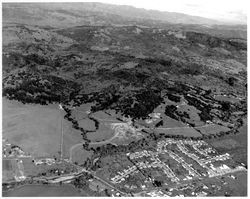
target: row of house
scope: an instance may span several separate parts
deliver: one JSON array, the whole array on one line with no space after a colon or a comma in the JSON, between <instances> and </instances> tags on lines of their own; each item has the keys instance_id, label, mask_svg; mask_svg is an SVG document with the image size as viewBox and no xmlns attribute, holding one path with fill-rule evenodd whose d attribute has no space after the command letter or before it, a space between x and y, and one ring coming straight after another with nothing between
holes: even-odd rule
<instances>
[{"instance_id":1,"label":"row of house","mask_svg":"<svg viewBox=\"0 0 250 199\"><path fill-rule=\"evenodd\" d=\"M125 178L130 177L128 176L135 172L136 173L138 172L137 168L134 164L134 166L128 167L129 168L122 170L124 171L120 171L116 172L119 174L117 175L112 178L111 179L112 183L116 183L114 184L121 183L123 181L125 181Z\"/></svg>"},{"instance_id":2,"label":"row of house","mask_svg":"<svg viewBox=\"0 0 250 199\"><path fill-rule=\"evenodd\" d=\"M44 158L46 159L42 159L34 160L34 164L37 165L45 164L50 165L55 164L55 159L49 158Z\"/></svg>"}]
</instances>

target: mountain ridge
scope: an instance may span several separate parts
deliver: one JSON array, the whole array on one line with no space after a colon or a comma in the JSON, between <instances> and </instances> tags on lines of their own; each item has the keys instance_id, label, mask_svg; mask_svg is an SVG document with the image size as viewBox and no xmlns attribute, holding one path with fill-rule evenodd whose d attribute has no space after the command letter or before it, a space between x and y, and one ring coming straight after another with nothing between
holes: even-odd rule
<instances>
[{"instance_id":1,"label":"mountain ridge","mask_svg":"<svg viewBox=\"0 0 250 199\"><path fill-rule=\"evenodd\" d=\"M218 25L229 24L215 20L197 16L193 16L181 13L143 9L125 5L116 5L93 2L84 2L80 3L77 2L73 3L34 3L36 4L28 3L3 3L3 22L11 22L15 21L21 23L29 21L30 24L37 24L38 21L40 25L51 25L56 27L82 25L91 25L124 24L128 25L139 24L156 24L159 22L168 24L188 24L211 25Z\"/></svg>"}]
</instances>

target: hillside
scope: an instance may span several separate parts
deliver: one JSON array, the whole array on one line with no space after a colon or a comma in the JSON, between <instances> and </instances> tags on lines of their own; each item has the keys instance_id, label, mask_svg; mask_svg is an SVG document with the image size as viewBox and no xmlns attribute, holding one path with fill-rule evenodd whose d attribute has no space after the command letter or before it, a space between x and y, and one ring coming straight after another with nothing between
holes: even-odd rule
<instances>
[{"instance_id":1,"label":"hillside","mask_svg":"<svg viewBox=\"0 0 250 199\"><path fill-rule=\"evenodd\" d=\"M88 3L83 3L38 3L32 4L28 3L18 4L19 3L4 4L3 9L3 21L33 24L34 25L39 21L39 25L60 27L82 25L140 25L157 25L159 22L179 24L208 24L206 25L222 24L221 22L196 16L192 16L179 13L165 12L141 9L130 6L120 6L108 4L96 3Z\"/></svg>"},{"instance_id":2,"label":"hillside","mask_svg":"<svg viewBox=\"0 0 250 199\"><path fill-rule=\"evenodd\" d=\"M246 196L247 150L247 41L245 25L227 25L207 19L175 13L151 11L125 6L116 6L97 3L24 3L20 4L6 3L3 6L2 94L4 102L3 125L4 189L9 190L21 184L63 184L66 179L86 196L155 196L195 196L205 195L212 196Z\"/></svg>"}]
</instances>

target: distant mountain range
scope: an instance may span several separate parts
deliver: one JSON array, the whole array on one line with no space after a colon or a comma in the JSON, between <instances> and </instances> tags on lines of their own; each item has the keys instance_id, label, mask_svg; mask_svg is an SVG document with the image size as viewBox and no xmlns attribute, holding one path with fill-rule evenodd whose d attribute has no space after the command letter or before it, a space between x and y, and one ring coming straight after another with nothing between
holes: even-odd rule
<instances>
[{"instance_id":1,"label":"distant mountain range","mask_svg":"<svg viewBox=\"0 0 250 199\"><path fill-rule=\"evenodd\" d=\"M148 10L137 8L130 6L125 6L97 3L86 2L84 3L3 3L3 23L8 22L21 23L33 25L39 24L40 25L56 27L68 27L84 25L132 25L153 26L160 23L166 24L188 24L211 25L221 25L223 22L196 16L192 16L184 14L171 12L164 12L153 10Z\"/></svg>"}]
</instances>

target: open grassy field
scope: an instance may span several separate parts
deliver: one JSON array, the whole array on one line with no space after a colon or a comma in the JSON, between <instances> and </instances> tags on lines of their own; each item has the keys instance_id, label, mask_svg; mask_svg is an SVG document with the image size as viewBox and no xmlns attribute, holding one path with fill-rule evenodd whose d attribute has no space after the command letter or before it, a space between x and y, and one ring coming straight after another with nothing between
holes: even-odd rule
<instances>
[{"instance_id":1,"label":"open grassy field","mask_svg":"<svg viewBox=\"0 0 250 199\"><path fill-rule=\"evenodd\" d=\"M72 109L72 118L73 116L76 120L80 120L84 118L87 118L88 113L86 112L89 111L90 111L91 107L94 103L85 103L87 104L83 104L78 107L77 107L74 109Z\"/></svg>"},{"instance_id":2,"label":"open grassy field","mask_svg":"<svg viewBox=\"0 0 250 199\"><path fill-rule=\"evenodd\" d=\"M83 149L82 145L78 145L80 146L75 147L73 151L72 149L72 156L71 161L75 163L75 162L79 165L84 163L87 159L88 157L90 158L93 153L92 151L87 151Z\"/></svg>"},{"instance_id":3,"label":"open grassy field","mask_svg":"<svg viewBox=\"0 0 250 199\"><path fill-rule=\"evenodd\" d=\"M92 131L96 129L95 126L95 122L91 120L88 118L84 119L78 120L79 127L81 127L85 129L85 130L89 130Z\"/></svg>"},{"instance_id":4,"label":"open grassy field","mask_svg":"<svg viewBox=\"0 0 250 199\"><path fill-rule=\"evenodd\" d=\"M65 114L62 110L58 109L58 105L40 106L42 105L33 105L27 104L25 105L16 101L10 101L3 98L3 137L8 139L10 143L20 146L24 151L36 157L49 157L58 156L60 151L61 141L63 145L63 154L66 158L69 154L69 148L75 144L82 140L81 133L71 128L71 124L67 121L63 119L64 114ZM62 134L62 127L63 129L63 143L61 138Z\"/></svg>"},{"instance_id":5,"label":"open grassy field","mask_svg":"<svg viewBox=\"0 0 250 199\"><path fill-rule=\"evenodd\" d=\"M239 102L239 99L238 99L234 97L225 96L221 95L216 95L214 98L217 100L221 101L225 101L233 103Z\"/></svg>"},{"instance_id":6,"label":"open grassy field","mask_svg":"<svg viewBox=\"0 0 250 199\"><path fill-rule=\"evenodd\" d=\"M181 128L175 127L177 128L168 128L170 129L159 128L154 130L156 134L165 133L163 134L170 135L183 135L189 137L200 137L201 135L200 133L193 128L189 127L191 128L185 127Z\"/></svg>"},{"instance_id":7,"label":"open grassy field","mask_svg":"<svg viewBox=\"0 0 250 199\"><path fill-rule=\"evenodd\" d=\"M103 141L110 139L114 134L114 130L112 129L111 128L111 123L109 122L102 122L104 123L100 123L99 128L96 132L92 132L87 134L87 138L91 140L92 142L96 142Z\"/></svg>"},{"instance_id":8,"label":"open grassy field","mask_svg":"<svg viewBox=\"0 0 250 199\"><path fill-rule=\"evenodd\" d=\"M219 125L215 124L211 125L208 125L200 127L194 127L197 128L199 130L200 130L201 133L205 135L214 134L218 133L222 131L222 132L226 132L230 130L230 129L224 126Z\"/></svg>"},{"instance_id":9,"label":"open grassy field","mask_svg":"<svg viewBox=\"0 0 250 199\"><path fill-rule=\"evenodd\" d=\"M248 138L247 131L247 121L248 120L244 119L244 124L243 126L239 128L239 133L237 134L231 134L224 136L223 137L209 140L208 141L216 150L222 153L227 152L231 154L233 159L234 160L239 163L245 163L243 164L247 165L247 136Z\"/></svg>"},{"instance_id":10,"label":"open grassy field","mask_svg":"<svg viewBox=\"0 0 250 199\"><path fill-rule=\"evenodd\" d=\"M185 119L187 122L195 124L195 126L199 126L204 125L204 122L200 120L200 116L198 114L202 111L200 111L196 108L193 106L191 106L186 104L184 105L179 105L178 109L177 110L183 113L186 112L189 116L189 118L185 118Z\"/></svg>"},{"instance_id":11,"label":"open grassy field","mask_svg":"<svg viewBox=\"0 0 250 199\"><path fill-rule=\"evenodd\" d=\"M117 113L117 114L112 110L106 110L108 111L103 112L105 111L98 111L92 114L93 117L100 121L115 121L113 122L117 121L117 122L119 121L115 118L120 117L121 117L121 114Z\"/></svg>"},{"instance_id":12,"label":"open grassy field","mask_svg":"<svg viewBox=\"0 0 250 199\"><path fill-rule=\"evenodd\" d=\"M3 182L5 182L9 181L14 180L14 175L15 171L14 170L16 162L16 160L14 159L10 159L6 160L3 160L2 163L2 178Z\"/></svg>"},{"instance_id":13,"label":"open grassy field","mask_svg":"<svg viewBox=\"0 0 250 199\"><path fill-rule=\"evenodd\" d=\"M164 127L167 128L182 127L186 127L187 125L180 121L176 120L173 119L167 116L163 115L162 114L163 122L163 126L160 126L164 128Z\"/></svg>"},{"instance_id":14,"label":"open grassy field","mask_svg":"<svg viewBox=\"0 0 250 199\"><path fill-rule=\"evenodd\" d=\"M212 195L210 196L219 196L217 195L223 196L225 193L229 195L227 196L232 196L236 197L243 196L247 196L247 172L243 171L241 171L239 172L234 173L231 175L235 176L235 179L232 179L230 174L225 176L224 175L224 180L226 184L225 186L221 186L223 187Z\"/></svg>"}]
</instances>

